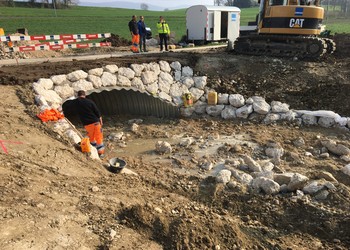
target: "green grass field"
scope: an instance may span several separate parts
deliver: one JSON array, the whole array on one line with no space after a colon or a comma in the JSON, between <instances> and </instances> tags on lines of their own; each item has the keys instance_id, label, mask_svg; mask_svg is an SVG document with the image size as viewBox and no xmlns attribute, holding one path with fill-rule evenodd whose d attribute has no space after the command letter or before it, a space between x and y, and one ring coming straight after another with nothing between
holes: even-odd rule
<instances>
[{"instance_id":1,"label":"green grass field","mask_svg":"<svg viewBox=\"0 0 350 250\"><path fill-rule=\"evenodd\" d=\"M154 34L156 34L156 24L160 15L164 16L169 24L171 31L175 32L177 41L186 33L185 9L173 11L150 11L109 8L81 7L76 6L69 9L57 10L56 12L52 9L35 8L3 7L0 8L0 27L4 29L6 34L10 33L14 33L17 28L27 28L30 34L34 35L47 34L64 34L87 33L113 33L129 39L128 23L132 15L144 15L146 24L151 28ZM330 15L324 22L331 31L339 33L343 32L350 33L350 19L338 18L334 15ZM259 8L250 8L248 9L242 9L241 18L241 25L247 25L248 21L254 21Z\"/></svg>"}]
</instances>

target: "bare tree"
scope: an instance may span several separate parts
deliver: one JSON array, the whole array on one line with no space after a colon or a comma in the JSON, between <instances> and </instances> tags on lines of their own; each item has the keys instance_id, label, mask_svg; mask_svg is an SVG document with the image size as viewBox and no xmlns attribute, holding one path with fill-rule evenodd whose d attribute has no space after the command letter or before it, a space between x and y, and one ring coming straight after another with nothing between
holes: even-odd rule
<instances>
[{"instance_id":1,"label":"bare tree","mask_svg":"<svg viewBox=\"0 0 350 250\"><path fill-rule=\"evenodd\" d=\"M143 10L148 10L149 8L149 6L145 3L141 3L140 7L142 11Z\"/></svg>"}]
</instances>

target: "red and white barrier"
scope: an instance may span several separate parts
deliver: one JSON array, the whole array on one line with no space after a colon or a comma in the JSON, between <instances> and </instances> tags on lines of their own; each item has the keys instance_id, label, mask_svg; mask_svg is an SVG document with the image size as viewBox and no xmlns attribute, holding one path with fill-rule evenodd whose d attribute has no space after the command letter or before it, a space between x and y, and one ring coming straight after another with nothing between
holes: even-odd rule
<instances>
[{"instance_id":1,"label":"red and white barrier","mask_svg":"<svg viewBox=\"0 0 350 250\"><path fill-rule=\"evenodd\" d=\"M31 51L50 50L55 50L83 48L102 47L107 47L111 46L111 43L105 42L99 42L101 43L96 43L76 44L58 44L48 45L44 44L40 45L35 45L21 46L17 47L5 48L5 52L26 52Z\"/></svg>"},{"instance_id":2,"label":"red and white barrier","mask_svg":"<svg viewBox=\"0 0 350 250\"><path fill-rule=\"evenodd\" d=\"M51 35L46 35L20 36L0 36L0 42L15 41L33 41L46 40L44 41L53 40L61 40L82 39L90 39L88 40L103 38L107 38L111 37L111 33L98 33L94 34L71 34Z\"/></svg>"}]
</instances>

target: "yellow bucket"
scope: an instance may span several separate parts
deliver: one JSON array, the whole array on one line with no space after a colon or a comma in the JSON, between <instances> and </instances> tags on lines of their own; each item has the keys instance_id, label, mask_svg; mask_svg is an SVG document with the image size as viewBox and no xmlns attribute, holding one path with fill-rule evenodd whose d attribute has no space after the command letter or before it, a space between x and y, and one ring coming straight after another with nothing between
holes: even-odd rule
<instances>
[{"instance_id":1,"label":"yellow bucket","mask_svg":"<svg viewBox=\"0 0 350 250\"><path fill-rule=\"evenodd\" d=\"M208 95L208 105L216 105L218 100L217 96L217 92L209 92Z\"/></svg>"},{"instance_id":2,"label":"yellow bucket","mask_svg":"<svg viewBox=\"0 0 350 250\"><path fill-rule=\"evenodd\" d=\"M0 36L4 36L5 34L4 29L2 28L0 28Z\"/></svg>"}]
</instances>

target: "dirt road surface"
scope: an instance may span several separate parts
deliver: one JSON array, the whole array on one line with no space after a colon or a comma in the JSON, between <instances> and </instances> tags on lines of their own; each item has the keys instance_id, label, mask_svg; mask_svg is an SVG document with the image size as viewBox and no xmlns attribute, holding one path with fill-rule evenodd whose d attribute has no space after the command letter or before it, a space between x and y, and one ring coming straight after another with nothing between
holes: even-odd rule
<instances>
[{"instance_id":1,"label":"dirt road surface","mask_svg":"<svg viewBox=\"0 0 350 250\"><path fill-rule=\"evenodd\" d=\"M0 249L225 249L350 249L350 178L339 170L348 164L332 153L326 158L320 157L321 139L332 139L350 148L350 132L335 128L300 127L295 124L262 125L253 121L224 121L212 118L166 120L149 117L105 117L104 132L106 138L113 133L125 133L125 144L107 139L107 158L101 162L91 161L64 138L53 132L51 123L43 124L35 115L39 112L34 103L31 85L36 80L58 74L66 74L78 69L87 70L109 64L127 66L133 63L149 62L162 60L177 61L190 66L200 75L208 75L208 84L221 93L239 93L245 96L260 95L269 101L276 100L289 103L292 109L331 110L345 116L350 116L349 96L350 92L350 59L340 53L318 61L304 61L288 59L240 56L217 49L199 53L171 53L131 56L88 61L62 62L0 67L0 143ZM233 182L227 185L217 184L214 177L217 170L207 171L201 170L199 166L203 160L209 160L217 164L248 154L257 159L264 159L262 150L270 140L279 143L286 153L277 169L288 172L297 172L314 179L325 171L333 175L337 181L326 199L317 199L309 194L299 198L296 193L282 193L277 195L255 194L243 185ZM107 170L107 159L117 156L126 160L128 173L113 174ZM159 140L168 141L173 147L173 152L168 155L155 154L155 143ZM143 120L137 132L131 132L128 120L137 118ZM189 147L180 146L180 140L188 137L194 138L195 143ZM305 143L298 147L292 142L301 138ZM75 123L83 134L82 125Z\"/></svg>"}]
</instances>

